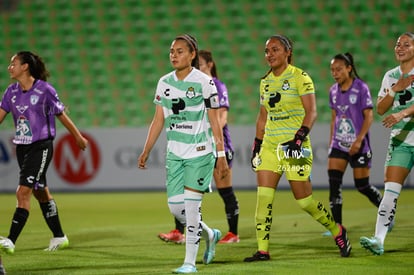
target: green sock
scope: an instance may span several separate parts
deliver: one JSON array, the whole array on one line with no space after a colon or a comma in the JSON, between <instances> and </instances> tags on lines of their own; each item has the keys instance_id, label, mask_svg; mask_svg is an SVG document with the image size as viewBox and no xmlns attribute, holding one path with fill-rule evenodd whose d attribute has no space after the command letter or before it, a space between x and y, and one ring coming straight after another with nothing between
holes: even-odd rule
<instances>
[{"instance_id":1,"label":"green sock","mask_svg":"<svg viewBox=\"0 0 414 275\"><path fill-rule=\"evenodd\" d=\"M303 210L310 214L313 218L321 224L332 233L332 236L336 236L340 233L340 229L339 228L336 224L330 212L326 210L326 209L322 203L314 199L312 195L302 199L297 200L297 202Z\"/></svg>"},{"instance_id":2,"label":"green sock","mask_svg":"<svg viewBox=\"0 0 414 275\"><path fill-rule=\"evenodd\" d=\"M257 196L256 213L255 217L256 225L256 235L258 243L258 251L264 251L269 252L269 245L270 233L272 221L273 204L275 189L267 187L258 187Z\"/></svg>"}]
</instances>

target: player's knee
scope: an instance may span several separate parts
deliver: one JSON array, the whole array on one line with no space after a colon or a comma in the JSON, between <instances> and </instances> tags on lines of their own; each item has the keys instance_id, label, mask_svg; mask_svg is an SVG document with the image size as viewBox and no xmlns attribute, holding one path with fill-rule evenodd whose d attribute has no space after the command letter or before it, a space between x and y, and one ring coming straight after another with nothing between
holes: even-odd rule
<instances>
[{"instance_id":1,"label":"player's knee","mask_svg":"<svg viewBox=\"0 0 414 275\"><path fill-rule=\"evenodd\" d=\"M369 187L369 177L365 177L367 178L358 178L360 179L355 178L354 181L355 187L360 191L361 191L366 188Z\"/></svg>"}]
</instances>

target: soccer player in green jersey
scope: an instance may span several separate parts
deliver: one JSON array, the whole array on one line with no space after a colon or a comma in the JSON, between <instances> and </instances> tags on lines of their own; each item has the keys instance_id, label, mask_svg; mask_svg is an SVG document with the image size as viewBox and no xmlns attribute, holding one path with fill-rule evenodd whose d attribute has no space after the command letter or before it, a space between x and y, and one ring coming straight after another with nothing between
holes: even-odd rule
<instances>
[{"instance_id":1,"label":"soccer player in green jersey","mask_svg":"<svg viewBox=\"0 0 414 275\"><path fill-rule=\"evenodd\" d=\"M267 74L260 81L260 109L256 124L256 135L253 147L252 165L257 175L257 199L255 220L256 224L256 234L258 245L258 250L253 256L245 258L245 262L270 260L269 249L269 243L272 220L273 204L276 188L283 173L285 173L296 201L300 207L331 232L343 258L350 256L351 246L345 229L341 224L336 224L331 214L322 203L313 198L310 177L312 166L312 154L309 133L317 117L315 93L313 82L307 73L292 65L292 42L284 35L274 35L267 40L265 46L265 58L270 68Z\"/></svg>"},{"instance_id":2,"label":"soccer player in green jersey","mask_svg":"<svg viewBox=\"0 0 414 275\"><path fill-rule=\"evenodd\" d=\"M385 73L378 96L377 103L377 113L382 115L391 109L391 114L387 115L382 122L386 128L391 128L390 138L387 156L385 162L385 182L383 198L379 207L376 224L375 234L372 238L366 237L361 237L360 242L363 247L369 250L376 255L382 255L384 252L384 242L388 231L394 220L397 203L403 184L411 170L414 164L414 69L414 33L410 32L406 32L399 36L394 49L396 59L400 65Z\"/></svg>"},{"instance_id":3,"label":"soccer player in green jersey","mask_svg":"<svg viewBox=\"0 0 414 275\"><path fill-rule=\"evenodd\" d=\"M155 112L142 153L138 159L138 167L142 169L146 167L146 162L151 151L163 128L166 130L167 143L166 166L167 172L166 186L170 212L182 223L186 225L185 243L186 249L184 264L172 272L177 273L190 273L197 272L195 264L201 236L206 240L206 249L204 253L203 262L207 264L211 263L215 255L215 246L221 237L221 231L209 228L201 219L201 204L204 192L209 192L214 170L215 162L219 176L225 178L229 170L226 159L222 130L218 121L218 114L219 102L216 86L211 78L197 69L199 63L197 40L189 35L182 35L175 38L171 44L169 57L174 70L160 78L157 87L154 102L156 106Z\"/></svg>"}]
</instances>

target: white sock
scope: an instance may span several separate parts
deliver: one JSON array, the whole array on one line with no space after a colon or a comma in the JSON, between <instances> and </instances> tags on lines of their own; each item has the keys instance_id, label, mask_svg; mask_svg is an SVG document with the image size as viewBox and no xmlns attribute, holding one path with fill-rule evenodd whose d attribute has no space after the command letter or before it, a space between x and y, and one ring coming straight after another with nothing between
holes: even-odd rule
<instances>
[{"instance_id":1,"label":"white sock","mask_svg":"<svg viewBox=\"0 0 414 275\"><path fill-rule=\"evenodd\" d=\"M184 200L184 194L179 194L181 195L176 195L168 198L168 206L170 210L170 211L184 226L186 223L185 211Z\"/></svg>"},{"instance_id":2,"label":"white sock","mask_svg":"<svg viewBox=\"0 0 414 275\"><path fill-rule=\"evenodd\" d=\"M202 229L202 236L205 240L210 239L212 239L214 237L214 233L212 229L206 225L203 221L200 221L200 222Z\"/></svg>"},{"instance_id":3,"label":"white sock","mask_svg":"<svg viewBox=\"0 0 414 275\"><path fill-rule=\"evenodd\" d=\"M199 247L202 228L200 224L201 218L201 205L203 194L195 192L188 190L184 190L184 199L186 222L186 248L184 264L189 264L195 266L196 259Z\"/></svg>"},{"instance_id":4,"label":"white sock","mask_svg":"<svg viewBox=\"0 0 414 275\"><path fill-rule=\"evenodd\" d=\"M386 182L384 189L384 194L380 205L378 211L377 219L376 224L375 235L380 241L383 245L390 224L393 220L396 212L397 201L402 188L401 184L394 182Z\"/></svg>"}]
</instances>

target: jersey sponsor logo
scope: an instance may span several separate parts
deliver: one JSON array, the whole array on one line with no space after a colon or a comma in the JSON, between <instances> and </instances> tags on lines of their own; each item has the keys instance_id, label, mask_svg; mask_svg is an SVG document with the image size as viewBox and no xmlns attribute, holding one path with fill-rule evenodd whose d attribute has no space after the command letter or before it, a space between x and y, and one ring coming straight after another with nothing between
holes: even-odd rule
<instances>
[{"instance_id":1,"label":"jersey sponsor logo","mask_svg":"<svg viewBox=\"0 0 414 275\"><path fill-rule=\"evenodd\" d=\"M279 92L269 93L269 98L268 102L270 107L273 108L275 107L276 103L280 102L281 98L281 94Z\"/></svg>"},{"instance_id":2,"label":"jersey sponsor logo","mask_svg":"<svg viewBox=\"0 0 414 275\"><path fill-rule=\"evenodd\" d=\"M55 148L54 165L58 175L70 184L79 185L87 184L97 173L100 167L101 162L100 151L97 142L89 135L82 133L84 137L88 140L88 146L87 150L83 151L79 149L74 138L69 134L62 136L57 142Z\"/></svg>"},{"instance_id":3,"label":"jersey sponsor logo","mask_svg":"<svg viewBox=\"0 0 414 275\"><path fill-rule=\"evenodd\" d=\"M337 106L338 110L339 110L343 113L345 113L349 107L348 105L339 105Z\"/></svg>"},{"instance_id":4,"label":"jersey sponsor logo","mask_svg":"<svg viewBox=\"0 0 414 275\"><path fill-rule=\"evenodd\" d=\"M28 109L28 106L26 105L22 106L20 105L16 105L16 109L22 114Z\"/></svg>"},{"instance_id":5,"label":"jersey sponsor logo","mask_svg":"<svg viewBox=\"0 0 414 275\"><path fill-rule=\"evenodd\" d=\"M179 98L174 98L176 99L172 99L172 108L171 108L174 114L178 115L180 110L184 110L185 108L185 103L183 99Z\"/></svg>"},{"instance_id":6,"label":"jersey sponsor logo","mask_svg":"<svg viewBox=\"0 0 414 275\"><path fill-rule=\"evenodd\" d=\"M290 116L269 116L269 120L272 121L286 120L290 118Z\"/></svg>"},{"instance_id":7,"label":"jersey sponsor logo","mask_svg":"<svg viewBox=\"0 0 414 275\"><path fill-rule=\"evenodd\" d=\"M16 125L15 139L14 139L16 143L21 144L27 144L31 143L33 135L31 129L30 124L26 117L22 115L18 118Z\"/></svg>"},{"instance_id":8,"label":"jersey sponsor logo","mask_svg":"<svg viewBox=\"0 0 414 275\"><path fill-rule=\"evenodd\" d=\"M206 148L206 146L198 146L197 148L196 146L196 151L204 151Z\"/></svg>"}]
</instances>

